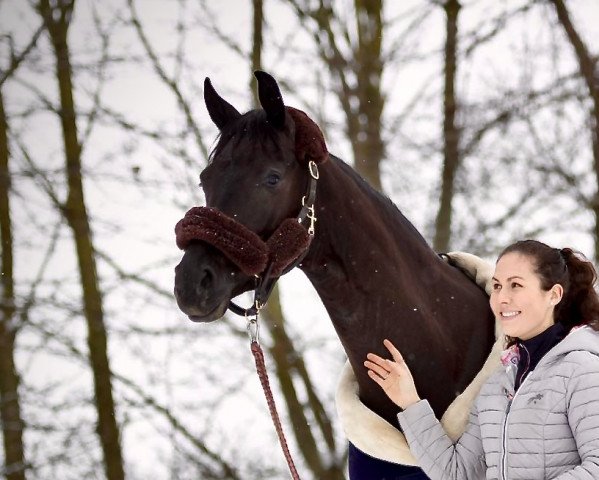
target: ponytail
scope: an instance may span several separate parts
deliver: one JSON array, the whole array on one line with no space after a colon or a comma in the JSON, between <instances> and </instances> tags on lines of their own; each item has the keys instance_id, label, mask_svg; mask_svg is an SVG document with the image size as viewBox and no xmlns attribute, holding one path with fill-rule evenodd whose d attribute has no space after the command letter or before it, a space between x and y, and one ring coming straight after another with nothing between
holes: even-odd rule
<instances>
[{"instance_id":1,"label":"ponytail","mask_svg":"<svg viewBox=\"0 0 599 480\"><path fill-rule=\"evenodd\" d=\"M594 329L599 331L599 296L594 287L597 280L597 273L592 263L585 259L583 255L568 248L562 248L560 253L565 263L569 286L567 290L564 285L564 295L555 312L555 321L563 324L569 329L575 325L588 324Z\"/></svg>"}]
</instances>

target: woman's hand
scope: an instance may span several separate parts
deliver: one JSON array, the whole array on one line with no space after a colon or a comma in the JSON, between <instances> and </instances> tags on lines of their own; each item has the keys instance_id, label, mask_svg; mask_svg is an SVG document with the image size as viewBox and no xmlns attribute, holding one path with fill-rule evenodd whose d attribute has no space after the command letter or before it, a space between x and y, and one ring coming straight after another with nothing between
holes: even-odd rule
<instances>
[{"instance_id":1,"label":"woman's hand","mask_svg":"<svg viewBox=\"0 0 599 480\"><path fill-rule=\"evenodd\" d=\"M402 355L389 340L384 340L384 344L391 354L394 360L384 359L375 354L369 353L364 364L368 369L368 375L383 389L386 394L395 404L404 409L417 402L420 401L411 373L403 359Z\"/></svg>"}]
</instances>

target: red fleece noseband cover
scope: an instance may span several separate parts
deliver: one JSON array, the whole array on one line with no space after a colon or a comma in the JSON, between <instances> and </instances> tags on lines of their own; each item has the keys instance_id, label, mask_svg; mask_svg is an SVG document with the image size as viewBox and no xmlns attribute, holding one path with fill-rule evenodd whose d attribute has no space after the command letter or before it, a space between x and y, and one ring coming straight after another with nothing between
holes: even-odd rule
<instances>
[{"instance_id":1,"label":"red fleece noseband cover","mask_svg":"<svg viewBox=\"0 0 599 480\"><path fill-rule=\"evenodd\" d=\"M219 250L246 275L256 275L264 271L268 263L272 262L271 276L280 276L287 266L291 264L308 246L311 239L306 229L293 218L285 219L266 243L256 234L243 225L214 208L208 207L193 207L186 214L175 226L176 242L180 249L185 250L192 241L198 240L206 242Z\"/></svg>"},{"instance_id":2,"label":"red fleece noseband cover","mask_svg":"<svg viewBox=\"0 0 599 480\"><path fill-rule=\"evenodd\" d=\"M269 250L269 259L272 263L271 275L276 277L281 275L285 269L307 249L311 241L311 237L303 226L294 218L287 218L279 226L266 242Z\"/></svg>"}]
</instances>

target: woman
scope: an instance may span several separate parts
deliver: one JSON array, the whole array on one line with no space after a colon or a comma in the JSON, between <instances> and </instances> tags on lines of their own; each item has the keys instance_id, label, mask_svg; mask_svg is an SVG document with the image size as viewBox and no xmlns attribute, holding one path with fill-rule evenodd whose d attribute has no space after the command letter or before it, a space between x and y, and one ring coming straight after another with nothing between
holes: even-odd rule
<instances>
[{"instance_id":1,"label":"woman","mask_svg":"<svg viewBox=\"0 0 599 480\"><path fill-rule=\"evenodd\" d=\"M503 366L494 373L482 388L471 412L467 429L456 444L447 437L427 401L418 397L411 374L400 353L389 341L383 342L394 359L389 361L371 353L365 363L370 376L403 411L398 416L400 425L420 465L431 479L535 479L584 480L599 479L599 298L593 287L597 277L591 263L579 257L569 248L558 250L537 241L525 240L507 247L500 255L495 268L490 305L506 336L508 348L502 357Z\"/></svg>"}]
</instances>

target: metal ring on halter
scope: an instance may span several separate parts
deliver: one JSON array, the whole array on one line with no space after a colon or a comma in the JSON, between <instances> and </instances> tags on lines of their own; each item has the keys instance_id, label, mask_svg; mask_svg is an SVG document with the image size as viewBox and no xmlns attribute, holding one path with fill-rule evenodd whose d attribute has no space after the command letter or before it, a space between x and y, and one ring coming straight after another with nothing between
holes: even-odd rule
<instances>
[{"instance_id":1,"label":"metal ring on halter","mask_svg":"<svg viewBox=\"0 0 599 480\"><path fill-rule=\"evenodd\" d=\"M312 177L316 180L320 179L319 178L319 173L317 165L314 161L310 161L308 164L309 167L309 171Z\"/></svg>"}]
</instances>

